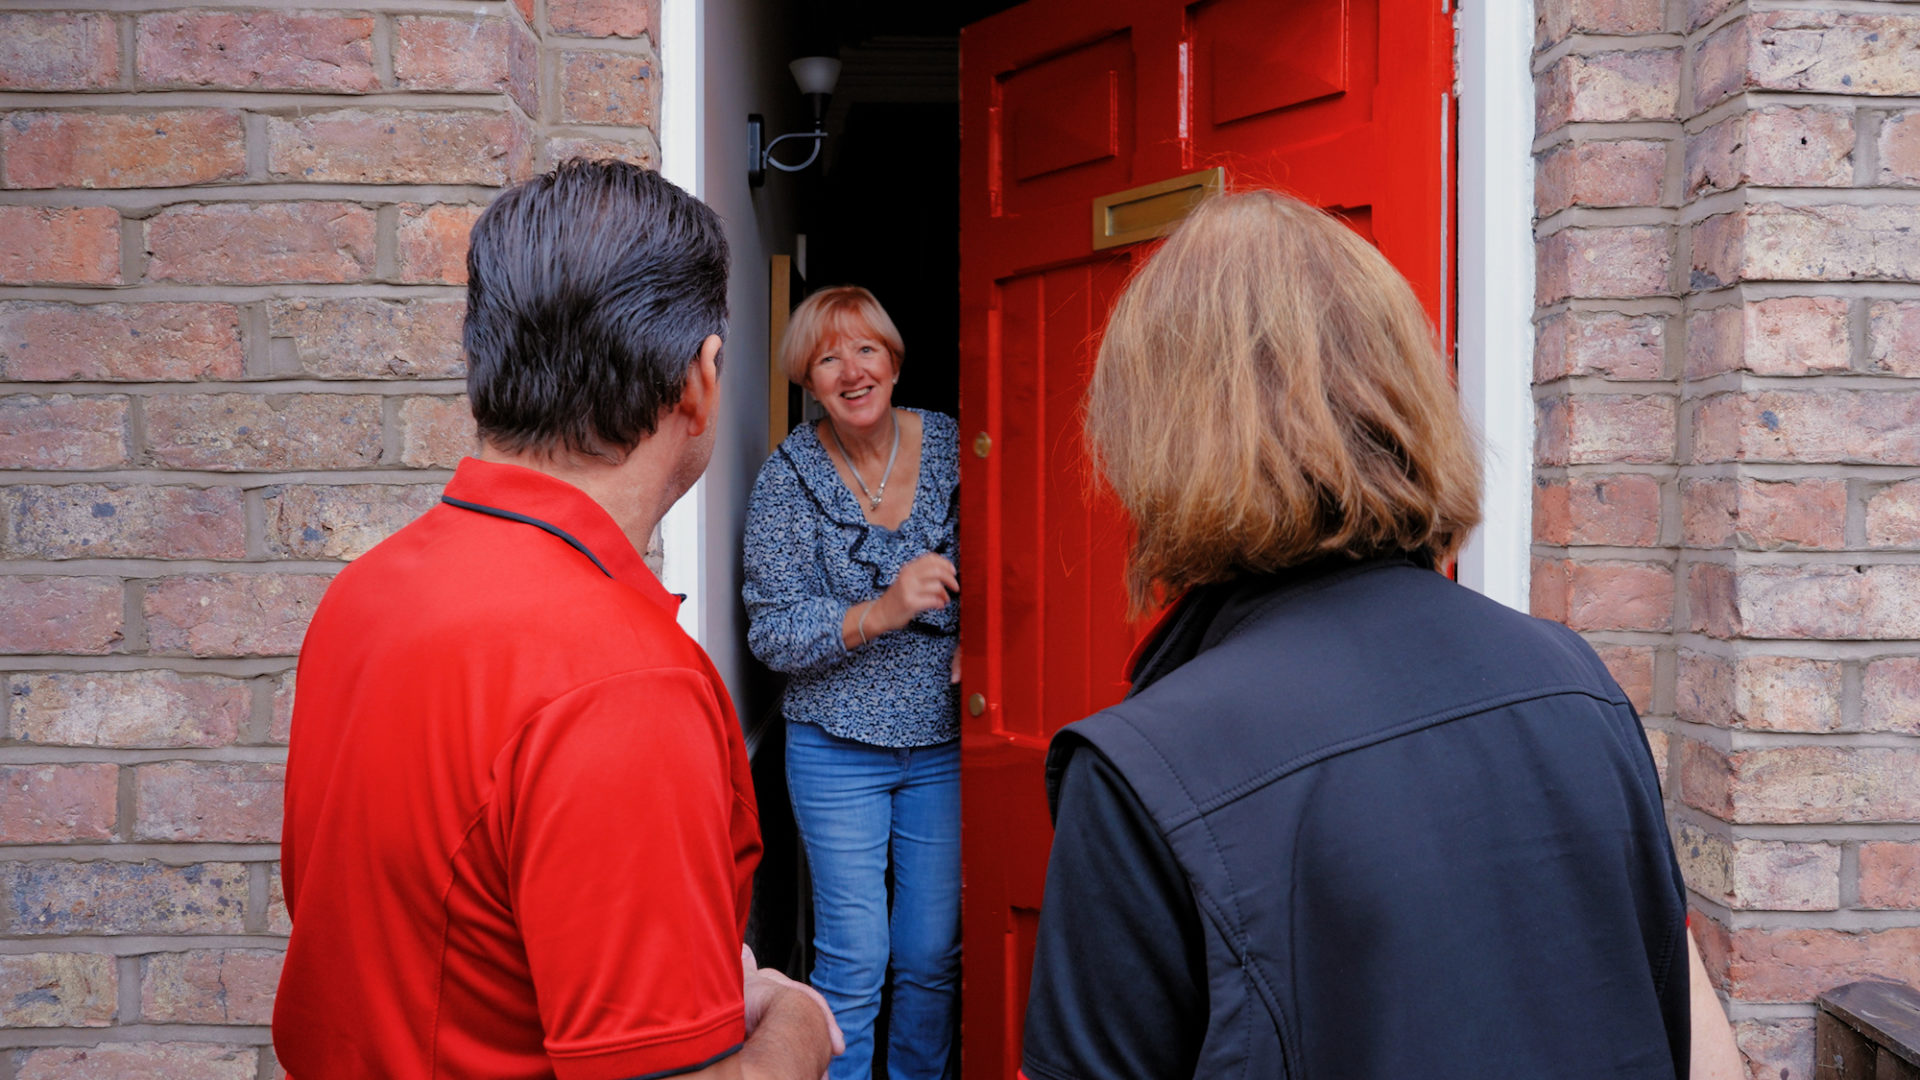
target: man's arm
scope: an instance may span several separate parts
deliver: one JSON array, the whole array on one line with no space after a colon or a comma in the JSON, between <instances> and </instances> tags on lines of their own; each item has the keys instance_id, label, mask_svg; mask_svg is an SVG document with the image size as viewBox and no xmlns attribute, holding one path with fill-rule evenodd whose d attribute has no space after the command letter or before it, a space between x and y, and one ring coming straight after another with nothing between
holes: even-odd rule
<instances>
[{"instance_id":1,"label":"man's arm","mask_svg":"<svg viewBox=\"0 0 1920 1080\"><path fill-rule=\"evenodd\" d=\"M1708 977L1693 935L1688 931L1687 938L1691 1007L1691 1080L1744 1080L1746 1074L1742 1057L1737 1048L1728 1018Z\"/></svg>"}]
</instances>

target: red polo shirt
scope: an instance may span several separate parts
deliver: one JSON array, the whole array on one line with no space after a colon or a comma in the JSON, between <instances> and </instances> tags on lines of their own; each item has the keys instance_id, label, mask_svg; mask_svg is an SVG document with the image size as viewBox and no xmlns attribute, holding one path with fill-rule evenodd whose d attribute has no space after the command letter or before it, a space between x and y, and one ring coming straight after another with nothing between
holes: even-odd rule
<instances>
[{"instance_id":1,"label":"red polo shirt","mask_svg":"<svg viewBox=\"0 0 1920 1080\"><path fill-rule=\"evenodd\" d=\"M745 1039L739 954L760 840L745 745L724 686L705 654L675 623L676 606L611 517L579 489L531 470L465 459L445 492L471 508L441 504L341 572L318 607L301 654L286 792L283 871L294 927L275 1008L273 1034L279 1059L296 1080L365 1076L603 1080L685 1071L732 1053Z\"/></svg>"}]
</instances>

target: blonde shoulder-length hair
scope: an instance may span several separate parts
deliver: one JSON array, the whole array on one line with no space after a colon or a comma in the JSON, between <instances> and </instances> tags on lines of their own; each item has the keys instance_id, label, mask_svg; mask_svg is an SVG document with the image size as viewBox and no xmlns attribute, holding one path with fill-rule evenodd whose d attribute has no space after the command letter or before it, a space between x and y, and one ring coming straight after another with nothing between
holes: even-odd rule
<instances>
[{"instance_id":1,"label":"blonde shoulder-length hair","mask_svg":"<svg viewBox=\"0 0 1920 1080\"><path fill-rule=\"evenodd\" d=\"M804 386L813 363L827 346L835 340L863 336L876 340L888 349L894 370L898 372L903 360L903 343L899 332L884 308L869 290L856 286L836 286L822 289L808 296L792 313L781 342L778 362L791 383Z\"/></svg>"},{"instance_id":2,"label":"blonde shoulder-length hair","mask_svg":"<svg viewBox=\"0 0 1920 1080\"><path fill-rule=\"evenodd\" d=\"M1114 310L1098 354L1087 403L1088 451L1136 526L1127 582L1136 611L1152 606L1159 588L1171 595L1242 572L1266 572L1326 556L1360 558L1409 553L1445 562L1479 521L1479 469L1474 447L1424 311L1406 281L1376 249L1335 218L1298 200L1267 190L1217 197L1196 210L1129 283Z\"/></svg>"}]
</instances>

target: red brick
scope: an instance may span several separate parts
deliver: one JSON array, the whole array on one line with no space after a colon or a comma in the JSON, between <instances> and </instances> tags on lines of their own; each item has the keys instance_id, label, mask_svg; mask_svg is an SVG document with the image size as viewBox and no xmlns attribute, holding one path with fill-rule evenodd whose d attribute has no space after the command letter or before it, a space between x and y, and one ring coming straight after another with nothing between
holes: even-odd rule
<instances>
[{"instance_id":1,"label":"red brick","mask_svg":"<svg viewBox=\"0 0 1920 1080\"><path fill-rule=\"evenodd\" d=\"M1815 1021L1811 1018L1784 1018L1780 1019L1743 1019L1734 1024L1736 1046L1746 1059L1748 1080L1801 1080L1815 1076Z\"/></svg>"},{"instance_id":2,"label":"red brick","mask_svg":"<svg viewBox=\"0 0 1920 1080\"><path fill-rule=\"evenodd\" d=\"M1732 810L1729 791L1731 780L1730 764L1725 754L1697 740L1681 738L1679 755L1680 779L1679 787L1681 799L1685 804L1724 820L1732 820Z\"/></svg>"},{"instance_id":3,"label":"red brick","mask_svg":"<svg viewBox=\"0 0 1920 1080\"><path fill-rule=\"evenodd\" d=\"M1722 639L1732 638L1739 633L1739 615L1736 605L1736 585L1734 571L1730 567L1712 563L1696 563L1689 568L1687 578L1691 630Z\"/></svg>"},{"instance_id":4,"label":"red brick","mask_svg":"<svg viewBox=\"0 0 1920 1080\"><path fill-rule=\"evenodd\" d=\"M236 742L251 713L251 692L244 682L211 675L185 675L162 670L106 673L54 673L12 676L6 730L7 737L31 744L125 748L223 747Z\"/></svg>"},{"instance_id":5,"label":"red brick","mask_svg":"<svg viewBox=\"0 0 1920 1080\"><path fill-rule=\"evenodd\" d=\"M0 933L20 935L131 934L241 934L248 887L246 867L237 863L208 863L179 866L130 862L40 860L0 863L0 895L8 899L0 911Z\"/></svg>"},{"instance_id":6,"label":"red brick","mask_svg":"<svg viewBox=\"0 0 1920 1080\"><path fill-rule=\"evenodd\" d=\"M1815 745L1774 747L1737 751L1730 755L1728 793L1736 823L1803 824L1838 822L1910 821L1920 818L1920 750L1877 747L1840 747Z\"/></svg>"},{"instance_id":7,"label":"red brick","mask_svg":"<svg viewBox=\"0 0 1920 1080\"><path fill-rule=\"evenodd\" d=\"M275 554L304 559L355 559L439 502L440 485L423 485L293 485L265 490L265 501L268 547Z\"/></svg>"},{"instance_id":8,"label":"red brick","mask_svg":"<svg viewBox=\"0 0 1920 1080\"><path fill-rule=\"evenodd\" d=\"M1675 401L1667 396L1592 395L1572 398L1568 403L1568 461L1573 464L1664 463L1674 460Z\"/></svg>"},{"instance_id":9,"label":"red brick","mask_svg":"<svg viewBox=\"0 0 1920 1080\"><path fill-rule=\"evenodd\" d=\"M1538 131L1545 133L1570 122L1604 122L1676 119L1680 66L1678 49L1649 49L1636 51L1564 55L1548 72L1536 79L1536 119Z\"/></svg>"},{"instance_id":10,"label":"red brick","mask_svg":"<svg viewBox=\"0 0 1920 1080\"><path fill-rule=\"evenodd\" d=\"M272 701L270 727L268 741L277 745L289 744L295 698L296 680L294 670L282 674L276 682Z\"/></svg>"},{"instance_id":11,"label":"red brick","mask_svg":"<svg viewBox=\"0 0 1920 1080\"><path fill-rule=\"evenodd\" d=\"M1728 983L1727 973L1731 949L1730 935L1726 928L1707 911L1690 901L1688 916L1689 929L1697 944L1709 982L1718 990L1724 992Z\"/></svg>"},{"instance_id":12,"label":"red brick","mask_svg":"<svg viewBox=\"0 0 1920 1080\"><path fill-rule=\"evenodd\" d=\"M1880 165L1877 181L1881 185L1904 186L1920 186L1920 110L1906 110L1891 113L1883 119L1879 134L1878 153Z\"/></svg>"},{"instance_id":13,"label":"red brick","mask_svg":"<svg viewBox=\"0 0 1920 1080\"><path fill-rule=\"evenodd\" d=\"M1852 185L1855 134L1852 109L1772 105L1733 116L1688 138L1686 154L1687 190L1689 195L1732 189L1743 185L1791 187L1847 187Z\"/></svg>"},{"instance_id":14,"label":"red brick","mask_svg":"<svg viewBox=\"0 0 1920 1080\"><path fill-rule=\"evenodd\" d=\"M1819 929L1741 929L1733 932L1730 968L1733 996L1737 1001L1803 1003L1836 986L1874 977L1909 984L1920 982L1920 928L1908 927L1871 932L1854 932Z\"/></svg>"},{"instance_id":15,"label":"red brick","mask_svg":"<svg viewBox=\"0 0 1920 1080\"><path fill-rule=\"evenodd\" d=\"M260 90L274 89L364 92L378 89L372 46L373 18L366 16L311 15L272 11L185 11L142 15L137 22L137 72L141 83L159 86L200 86Z\"/></svg>"},{"instance_id":16,"label":"red brick","mask_svg":"<svg viewBox=\"0 0 1920 1080\"><path fill-rule=\"evenodd\" d=\"M1666 165L1666 146L1665 142L1629 140L1566 143L1552 149L1538 159L1536 190L1536 215L1543 218L1571 206L1651 206L1660 204Z\"/></svg>"},{"instance_id":17,"label":"red brick","mask_svg":"<svg viewBox=\"0 0 1920 1080\"><path fill-rule=\"evenodd\" d=\"M128 399L123 396L87 397L58 394L47 397L24 395L0 397L0 467L49 470L110 468L128 463Z\"/></svg>"},{"instance_id":18,"label":"red brick","mask_svg":"<svg viewBox=\"0 0 1920 1080\"><path fill-rule=\"evenodd\" d=\"M1689 888L1733 910L1828 911L1839 908L1840 849L1832 844L1771 841L1726 836L1683 823L1676 830L1676 850Z\"/></svg>"},{"instance_id":19,"label":"red brick","mask_svg":"<svg viewBox=\"0 0 1920 1080\"><path fill-rule=\"evenodd\" d=\"M158 1080L165 1077L197 1080L255 1080L261 1051L249 1046L191 1042L106 1043L91 1047L67 1047L27 1050L21 1058L16 1080Z\"/></svg>"},{"instance_id":20,"label":"red brick","mask_svg":"<svg viewBox=\"0 0 1920 1080\"><path fill-rule=\"evenodd\" d=\"M1569 564L1564 560L1551 560L1535 557L1532 561L1530 577L1530 612L1537 617L1565 624L1568 620L1569 591L1568 586Z\"/></svg>"},{"instance_id":21,"label":"red brick","mask_svg":"<svg viewBox=\"0 0 1920 1080\"><path fill-rule=\"evenodd\" d=\"M1694 548L1718 548L1731 546L1738 520L1738 481L1731 478L1700 478L1681 481L1680 487L1683 545Z\"/></svg>"},{"instance_id":22,"label":"red brick","mask_svg":"<svg viewBox=\"0 0 1920 1080\"><path fill-rule=\"evenodd\" d=\"M155 395L145 402L148 438L154 460L169 467L226 471L268 471L365 467L377 463L381 454L382 406L378 396L307 394L271 395L227 394Z\"/></svg>"},{"instance_id":23,"label":"red brick","mask_svg":"<svg viewBox=\"0 0 1920 1080\"><path fill-rule=\"evenodd\" d=\"M403 89L421 91L504 92L509 84L509 23L506 19L433 16L400 16L393 20L394 44L393 65L396 84Z\"/></svg>"},{"instance_id":24,"label":"red brick","mask_svg":"<svg viewBox=\"0 0 1920 1080\"><path fill-rule=\"evenodd\" d=\"M508 181L514 153L527 154L527 142L512 118L501 112L344 109L268 119L269 173L278 178L298 181L367 184L471 184L497 186Z\"/></svg>"},{"instance_id":25,"label":"red brick","mask_svg":"<svg viewBox=\"0 0 1920 1080\"><path fill-rule=\"evenodd\" d=\"M1664 9L1659 0L1543 0L1536 8L1536 43L1544 48L1574 33L1613 35L1657 34L1664 26Z\"/></svg>"},{"instance_id":26,"label":"red brick","mask_svg":"<svg viewBox=\"0 0 1920 1080\"><path fill-rule=\"evenodd\" d=\"M1568 483L1564 480L1554 480L1536 475L1534 479L1533 500L1533 538L1535 543L1565 546L1570 542L1571 528Z\"/></svg>"},{"instance_id":27,"label":"red brick","mask_svg":"<svg viewBox=\"0 0 1920 1080\"><path fill-rule=\"evenodd\" d=\"M1833 297L1782 297L1693 312L1688 319L1687 375L1691 378L1702 378L1725 371L1748 370L1757 374L1791 376L1848 370L1850 363L1849 303L1844 299Z\"/></svg>"},{"instance_id":28,"label":"red brick","mask_svg":"<svg viewBox=\"0 0 1920 1080\"><path fill-rule=\"evenodd\" d=\"M239 334L239 311L231 304L170 303L77 305L33 302L0 302L0 378L18 381L171 381L201 379L237 379L244 375L244 355Z\"/></svg>"},{"instance_id":29,"label":"red brick","mask_svg":"<svg viewBox=\"0 0 1920 1080\"><path fill-rule=\"evenodd\" d=\"M269 873L267 933L285 936L290 933L291 921L286 902L280 863L273 863Z\"/></svg>"},{"instance_id":30,"label":"red brick","mask_svg":"<svg viewBox=\"0 0 1920 1080\"><path fill-rule=\"evenodd\" d=\"M1692 252L1689 283L1695 290L1706 290L1738 282L1742 277L1745 255L1746 219L1742 214L1736 212L1716 215L1697 222L1690 227Z\"/></svg>"},{"instance_id":31,"label":"red brick","mask_svg":"<svg viewBox=\"0 0 1920 1080\"><path fill-rule=\"evenodd\" d=\"M78 1027L107 1027L114 1022L117 1000L117 969L114 957L98 953L68 952L0 955L0 1024L10 1028Z\"/></svg>"},{"instance_id":32,"label":"red brick","mask_svg":"<svg viewBox=\"0 0 1920 1080\"><path fill-rule=\"evenodd\" d=\"M237 574L231 575L196 575L156 580L146 586L144 606L149 626L150 651L156 655L227 656L295 656L306 626L330 579L323 575Z\"/></svg>"},{"instance_id":33,"label":"red brick","mask_svg":"<svg viewBox=\"0 0 1920 1080\"><path fill-rule=\"evenodd\" d=\"M1654 477L1637 474L1574 477L1568 482L1569 544L1647 547L1659 544L1661 528L1661 494L1659 481Z\"/></svg>"},{"instance_id":34,"label":"red brick","mask_svg":"<svg viewBox=\"0 0 1920 1080\"><path fill-rule=\"evenodd\" d=\"M1564 466L1569 462L1571 396L1555 396L1536 399L1535 445L1534 450L1535 464L1543 467Z\"/></svg>"},{"instance_id":35,"label":"red brick","mask_svg":"<svg viewBox=\"0 0 1920 1080\"><path fill-rule=\"evenodd\" d=\"M660 0L550 0L547 6L548 31L560 34L576 34L597 37L615 37L636 38L646 35L657 41L660 15Z\"/></svg>"},{"instance_id":36,"label":"red brick","mask_svg":"<svg viewBox=\"0 0 1920 1080\"><path fill-rule=\"evenodd\" d=\"M111 764L45 764L0 765L0 844L38 844L111 839L116 813L118 767Z\"/></svg>"},{"instance_id":37,"label":"red brick","mask_svg":"<svg viewBox=\"0 0 1920 1080\"><path fill-rule=\"evenodd\" d=\"M469 233L485 207L453 204L401 204L398 231L399 280L410 283L466 284L466 261Z\"/></svg>"},{"instance_id":38,"label":"red brick","mask_svg":"<svg viewBox=\"0 0 1920 1080\"><path fill-rule=\"evenodd\" d=\"M1835 550L1845 548L1844 530L1847 506L1847 486L1843 480L1766 481L1742 479L1736 489L1735 539L1740 547L1752 550L1805 549L1810 550Z\"/></svg>"},{"instance_id":39,"label":"red brick","mask_svg":"<svg viewBox=\"0 0 1920 1080\"><path fill-rule=\"evenodd\" d=\"M249 762L181 762L143 764L135 767L134 839L149 841L267 843L279 841L284 791L285 766L273 763Z\"/></svg>"},{"instance_id":40,"label":"red brick","mask_svg":"<svg viewBox=\"0 0 1920 1080\"><path fill-rule=\"evenodd\" d=\"M1865 518L1868 546L1876 548L1907 549L1920 548L1920 481L1905 481L1880 488L1867 500Z\"/></svg>"},{"instance_id":41,"label":"red brick","mask_svg":"<svg viewBox=\"0 0 1920 1080\"><path fill-rule=\"evenodd\" d=\"M1665 318L1652 315L1629 315L1611 312L1564 311L1542 322L1536 344L1535 378L1538 383L1574 375L1595 375L1618 380L1651 380L1663 378L1665 367Z\"/></svg>"},{"instance_id":42,"label":"red brick","mask_svg":"<svg viewBox=\"0 0 1920 1080\"><path fill-rule=\"evenodd\" d=\"M1742 568L1736 584L1741 631L1747 636L1765 638L1855 640L1902 640L1920 637L1920 565L1830 565L1807 566L1771 565Z\"/></svg>"},{"instance_id":43,"label":"red brick","mask_svg":"<svg viewBox=\"0 0 1920 1080\"><path fill-rule=\"evenodd\" d=\"M1859 846L1859 907L1875 909L1920 909L1920 844L1892 842L1869 842Z\"/></svg>"},{"instance_id":44,"label":"red brick","mask_svg":"<svg viewBox=\"0 0 1920 1080\"><path fill-rule=\"evenodd\" d=\"M246 556L246 525L243 498L239 489L144 485L79 484L56 486L24 485L0 490L0 513L4 513L5 528L0 529L0 554L13 558L44 559L97 558L182 558L238 559Z\"/></svg>"},{"instance_id":45,"label":"red brick","mask_svg":"<svg viewBox=\"0 0 1920 1080\"><path fill-rule=\"evenodd\" d=\"M108 207L54 208L23 206L0 206L0 284L62 284L101 285L120 284L120 244L121 220L118 211Z\"/></svg>"},{"instance_id":46,"label":"red brick","mask_svg":"<svg viewBox=\"0 0 1920 1080\"><path fill-rule=\"evenodd\" d=\"M373 211L354 204L331 202L173 205L146 221L146 243L151 256L147 274L155 280L205 284L257 284L277 282L353 282L373 273L375 255L375 220Z\"/></svg>"},{"instance_id":47,"label":"red brick","mask_svg":"<svg viewBox=\"0 0 1920 1080\"><path fill-rule=\"evenodd\" d=\"M1563 229L1540 241L1537 247L1537 300L1543 307L1570 298L1634 298L1670 294L1671 243L1668 230L1662 226L1576 227Z\"/></svg>"},{"instance_id":48,"label":"red brick","mask_svg":"<svg viewBox=\"0 0 1920 1080\"><path fill-rule=\"evenodd\" d=\"M1894 391L1769 391L1715 395L1696 403L1693 422L1695 460L1704 462L1727 461L1857 463L1904 465L1920 463L1920 395Z\"/></svg>"},{"instance_id":49,"label":"red brick","mask_svg":"<svg viewBox=\"0 0 1920 1080\"><path fill-rule=\"evenodd\" d=\"M1695 45L1691 57L1693 76L1693 108L1696 115L1730 95L1741 92L1749 87L1749 60L1752 47L1752 30L1749 19L1740 18L1716 30Z\"/></svg>"},{"instance_id":50,"label":"red brick","mask_svg":"<svg viewBox=\"0 0 1920 1080\"><path fill-rule=\"evenodd\" d=\"M1707 219L1694 227L1693 277L1696 287L1704 288L1744 281L1848 281L1871 280L1907 281L1920 278L1920 206L1888 205L1864 206L1844 205L1790 206L1766 202Z\"/></svg>"},{"instance_id":51,"label":"red brick","mask_svg":"<svg viewBox=\"0 0 1920 1080\"><path fill-rule=\"evenodd\" d=\"M208 949L152 954L141 959L141 1019L146 1022L175 1023L268 1025L271 1021L273 997L285 953L273 949Z\"/></svg>"},{"instance_id":52,"label":"red brick","mask_svg":"<svg viewBox=\"0 0 1920 1080\"><path fill-rule=\"evenodd\" d=\"M448 398L415 397L405 400L400 410L402 464L416 468L454 468L462 458L478 452L478 439L474 420L467 399L463 396Z\"/></svg>"},{"instance_id":53,"label":"red brick","mask_svg":"<svg viewBox=\"0 0 1920 1080\"><path fill-rule=\"evenodd\" d=\"M526 116L537 119L543 115L540 105L542 70L538 41L523 25L516 23L511 26L508 39L508 95ZM526 177L514 177L517 181Z\"/></svg>"},{"instance_id":54,"label":"red brick","mask_svg":"<svg viewBox=\"0 0 1920 1080\"><path fill-rule=\"evenodd\" d=\"M4 185L17 188L117 188L185 186L241 177L246 173L245 133L241 114L235 111L178 109L132 113L72 112L13 113L0 128L0 153L5 155Z\"/></svg>"},{"instance_id":55,"label":"red brick","mask_svg":"<svg viewBox=\"0 0 1920 1080\"><path fill-rule=\"evenodd\" d=\"M107 13L0 12L0 90L52 91L96 89L117 85L120 74L119 36L114 18Z\"/></svg>"},{"instance_id":56,"label":"red brick","mask_svg":"<svg viewBox=\"0 0 1920 1080\"><path fill-rule=\"evenodd\" d=\"M559 88L561 99L561 119L566 123L604 124L651 128L655 126L659 95L655 63L650 56L608 52L563 52L560 57Z\"/></svg>"},{"instance_id":57,"label":"red brick","mask_svg":"<svg viewBox=\"0 0 1920 1080\"><path fill-rule=\"evenodd\" d=\"M1692 723L1759 730L1801 732L1827 732L1839 729L1843 680L1839 662L1757 655L1726 658L1684 649L1679 654L1676 707L1680 718Z\"/></svg>"},{"instance_id":58,"label":"red brick","mask_svg":"<svg viewBox=\"0 0 1920 1080\"><path fill-rule=\"evenodd\" d=\"M1617 683L1628 696L1637 711L1644 715L1652 710L1655 658L1653 648L1646 646L1596 645L1595 650Z\"/></svg>"},{"instance_id":59,"label":"red brick","mask_svg":"<svg viewBox=\"0 0 1920 1080\"><path fill-rule=\"evenodd\" d=\"M1906 376L1920 376L1920 302L1876 301L1869 308L1870 321L1868 359L1872 370Z\"/></svg>"},{"instance_id":60,"label":"red brick","mask_svg":"<svg viewBox=\"0 0 1920 1080\"><path fill-rule=\"evenodd\" d=\"M1664 566L1629 563L1574 563L1568 569L1569 610L1567 625L1577 630L1636 630L1665 631L1671 628L1674 591L1672 571Z\"/></svg>"},{"instance_id":61,"label":"red brick","mask_svg":"<svg viewBox=\"0 0 1920 1080\"><path fill-rule=\"evenodd\" d=\"M608 159L625 161L649 169L657 169L659 165L660 151L652 132L644 129L630 137L616 138L557 137L548 139L545 162L549 168L574 158L594 160Z\"/></svg>"},{"instance_id":62,"label":"red brick","mask_svg":"<svg viewBox=\"0 0 1920 1080\"><path fill-rule=\"evenodd\" d=\"M324 378L453 378L465 375L461 344L465 303L458 300L395 301L369 298L346 298L333 300L274 300L268 305L271 336L287 342L293 364L306 374Z\"/></svg>"},{"instance_id":63,"label":"red brick","mask_svg":"<svg viewBox=\"0 0 1920 1080\"><path fill-rule=\"evenodd\" d=\"M1912 61L1920 52L1920 16L1815 9L1756 12L1748 17L1754 28L1748 84L1763 89L1861 95L1920 95L1920 66Z\"/></svg>"},{"instance_id":64,"label":"red brick","mask_svg":"<svg viewBox=\"0 0 1920 1080\"><path fill-rule=\"evenodd\" d=\"M1874 660L1867 665L1864 672L1862 724L1868 730L1920 735L1920 657L1893 657Z\"/></svg>"},{"instance_id":65,"label":"red brick","mask_svg":"<svg viewBox=\"0 0 1920 1080\"><path fill-rule=\"evenodd\" d=\"M0 654L47 653L100 655L112 652L122 642L124 626L123 590L117 579L70 577L25 578L0 576Z\"/></svg>"},{"instance_id":66,"label":"red brick","mask_svg":"<svg viewBox=\"0 0 1920 1080\"><path fill-rule=\"evenodd\" d=\"M1663 793L1668 791L1668 778L1670 755L1670 736L1666 732L1643 726L1643 733L1647 740L1649 750L1655 764L1657 781Z\"/></svg>"},{"instance_id":67,"label":"red brick","mask_svg":"<svg viewBox=\"0 0 1920 1080\"><path fill-rule=\"evenodd\" d=\"M287 656L297 652L299 640L326 585L325 577L292 575L214 575L163 579L147 584L144 607L152 629L152 650L155 655L230 656Z\"/></svg>"}]
</instances>

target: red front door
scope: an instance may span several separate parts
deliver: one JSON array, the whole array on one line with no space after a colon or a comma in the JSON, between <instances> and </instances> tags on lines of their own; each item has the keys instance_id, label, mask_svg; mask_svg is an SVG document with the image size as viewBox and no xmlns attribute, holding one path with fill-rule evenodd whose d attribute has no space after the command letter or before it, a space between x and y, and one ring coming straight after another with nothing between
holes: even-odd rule
<instances>
[{"instance_id":1,"label":"red front door","mask_svg":"<svg viewBox=\"0 0 1920 1080\"><path fill-rule=\"evenodd\" d=\"M963 660L962 752L964 883L963 1071L968 1080L1003 1080L1014 1075L1050 836L1041 774L1051 734L1124 694L1123 663L1140 629L1126 623L1121 579L1128 528L1117 507L1094 493L1080 434L1080 402L1107 311L1147 244L1094 250L1092 204L1101 196L1221 165L1228 188L1277 187L1340 213L1400 267L1450 341L1451 224L1451 11L1439 0L1032 0L965 29L962 38L961 352Z\"/></svg>"}]
</instances>

